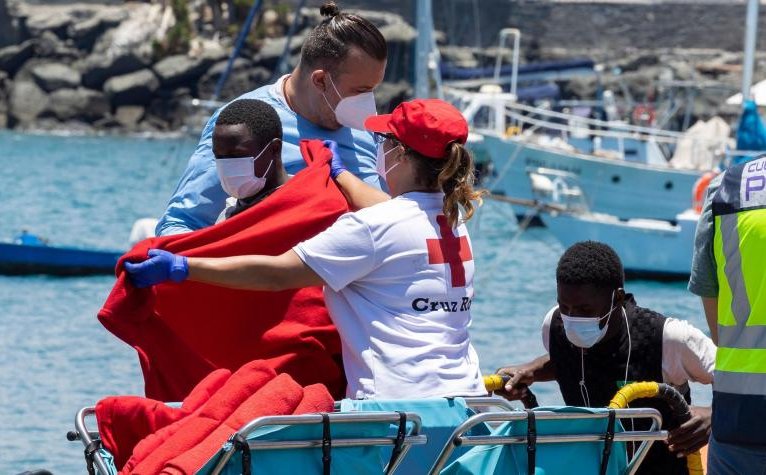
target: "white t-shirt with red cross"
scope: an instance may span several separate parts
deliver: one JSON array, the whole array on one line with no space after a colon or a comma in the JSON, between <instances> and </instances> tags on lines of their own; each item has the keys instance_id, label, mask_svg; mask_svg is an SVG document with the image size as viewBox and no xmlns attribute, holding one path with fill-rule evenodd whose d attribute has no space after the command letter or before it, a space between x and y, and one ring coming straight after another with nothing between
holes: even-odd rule
<instances>
[{"instance_id":1,"label":"white t-shirt with red cross","mask_svg":"<svg viewBox=\"0 0 766 475\"><path fill-rule=\"evenodd\" d=\"M465 224L451 229L442 213L443 193L410 192L374 206L341 216L331 227L313 238L294 246L294 252L325 281L325 302L342 339L344 365L348 382L347 395L352 398L371 398L390 399L485 395L486 391L481 377L478 357L469 339L474 267L470 241Z\"/></svg>"}]
</instances>

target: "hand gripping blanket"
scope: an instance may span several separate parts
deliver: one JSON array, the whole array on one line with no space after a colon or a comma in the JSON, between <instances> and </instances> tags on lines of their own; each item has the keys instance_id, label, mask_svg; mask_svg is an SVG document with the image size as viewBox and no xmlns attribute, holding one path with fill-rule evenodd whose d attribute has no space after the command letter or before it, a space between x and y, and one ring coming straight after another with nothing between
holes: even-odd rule
<instances>
[{"instance_id":1,"label":"hand gripping blanket","mask_svg":"<svg viewBox=\"0 0 766 475\"><path fill-rule=\"evenodd\" d=\"M234 290L193 282L165 283L146 289L137 289L130 283L122 266L124 261L139 261L145 259L150 248L158 248L191 257L219 257L250 254L278 255L327 228L348 208L346 200L329 175L330 153L319 140L301 141L300 148L308 166L266 199L247 210L217 225L190 233L144 240L123 256L117 264L117 282L97 317L105 327L137 351L144 378L146 397L162 401L182 401L195 385L215 369L224 368L234 371L251 360L262 360L277 373L287 373L301 386L323 383L335 398L342 399L345 389L345 379L342 368L340 340L325 308L321 287L275 292Z\"/></svg>"}]
</instances>

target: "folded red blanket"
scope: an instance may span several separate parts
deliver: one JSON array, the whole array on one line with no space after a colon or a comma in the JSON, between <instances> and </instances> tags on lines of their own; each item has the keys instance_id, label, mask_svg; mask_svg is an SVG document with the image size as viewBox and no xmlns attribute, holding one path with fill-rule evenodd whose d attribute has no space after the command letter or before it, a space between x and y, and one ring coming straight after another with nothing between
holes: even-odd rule
<instances>
[{"instance_id":1,"label":"folded red blanket","mask_svg":"<svg viewBox=\"0 0 766 475\"><path fill-rule=\"evenodd\" d=\"M103 445L112 453L116 467L120 470L130 457L138 443L143 439L200 409L210 398L212 394L219 390L232 374L229 370L221 369L213 372L196 386L180 407L171 407L160 401L132 396L107 397L98 402L95 409L99 432Z\"/></svg>"},{"instance_id":2,"label":"folded red blanket","mask_svg":"<svg viewBox=\"0 0 766 475\"><path fill-rule=\"evenodd\" d=\"M252 361L227 378L224 370L214 373L198 385L180 408L161 407L161 403L134 397L112 397L99 402L98 411L105 419L99 419L99 429L107 449L121 457L132 447L132 455L120 470L120 474L192 474L201 468L221 447L232 434L251 420L260 416L298 414L313 412L329 412L333 410L333 398L323 385L313 385L303 388L288 374L276 375L266 362ZM135 437L153 425L158 429L147 435L133 447L112 444L130 444Z\"/></svg>"},{"instance_id":3,"label":"folded red blanket","mask_svg":"<svg viewBox=\"0 0 766 475\"><path fill-rule=\"evenodd\" d=\"M159 248L189 256L215 257L248 254L279 255L298 243L322 231L348 210L346 200L329 175L330 152L318 141L301 141L301 150L308 166L265 200L232 218L212 227L181 235L148 239L138 244L121 259L117 266L119 279L99 314L99 319L105 327L136 349L144 376L146 396L160 401L179 401L204 377L216 368L227 368L233 371L250 360L263 360L278 373L287 372L302 386L318 383L325 384L338 399L345 392L345 378L342 370L340 339L325 310L321 287L279 292L258 292L227 289L193 282L167 283L147 289L137 289L128 282L122 268L124 260L144 260L149 248Z\"/></svg>"}]
</instances>

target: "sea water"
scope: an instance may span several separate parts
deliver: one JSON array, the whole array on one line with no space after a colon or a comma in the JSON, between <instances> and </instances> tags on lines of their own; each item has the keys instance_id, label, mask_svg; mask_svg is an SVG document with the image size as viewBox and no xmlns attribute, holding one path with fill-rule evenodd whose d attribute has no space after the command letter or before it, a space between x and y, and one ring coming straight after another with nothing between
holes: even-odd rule
<instances>
[{"instance_id":1,"label":"sea water","mask_svg":"<svg viewBox=\"0 0 766 475\"><path fill-rule=\"evenodd\" d=\"M66 432L73 429L75 411L111 394L142 394L142 377L135 352L103 328L95 318L115 280L110 276L73 278L0 276L0 474L14 474L43 467L57 474L77 474L85 472L81 442L67 442ZM134 220L160 215L197 141L192 139L156 139L140 137L64 137L0 132L0 240L11 240L22 228L48 238L52 244L123 250L128 248L127 239ZM520 233L508 205L490 202L481 209L470 226L477 270L471 334L485 373L507 364L527 362L543 353L540 328L543 316L555 302L555 265L563 249L547 231L537 228ZM699 300L686 291L685 284L630 281L625 288L634 293L639 304L671 316L687 319L700 328L706 328ZM561 404L561 398L554 382L533 385L540 404ZM710 403L710 387L693 385L695 403Z\"/></svg>"}]
</instances>

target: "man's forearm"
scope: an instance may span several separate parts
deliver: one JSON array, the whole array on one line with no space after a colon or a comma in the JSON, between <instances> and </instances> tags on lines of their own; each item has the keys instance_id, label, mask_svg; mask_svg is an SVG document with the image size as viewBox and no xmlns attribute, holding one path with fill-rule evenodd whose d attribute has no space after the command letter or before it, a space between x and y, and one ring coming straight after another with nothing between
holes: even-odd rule
<instances>
[{"instance_id":1,"label":"man's forearm","mask_svg":"<svg viewBox=\"0 0 766 475\"><path fill-rule=\"evenodd\" d=\"M716 345L718 345L717 323L718 319L718 298L716 297L708 298L710 297L703 297L701 298L706 319L710 332L711 338Z\"/></svg>"},{"instance_id":2,"label":"man's forearm","mask_svg":"<svg viewBox=\"0 0 766 475\"><path fill-rule=\"evenodd\" d=\"M532 364L534 365L534 380L537 382L551 381L556 379L555 367L551 361L549 354L545 354L535 359Z\"/></svg>"}]
</instances>

